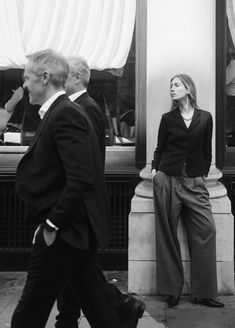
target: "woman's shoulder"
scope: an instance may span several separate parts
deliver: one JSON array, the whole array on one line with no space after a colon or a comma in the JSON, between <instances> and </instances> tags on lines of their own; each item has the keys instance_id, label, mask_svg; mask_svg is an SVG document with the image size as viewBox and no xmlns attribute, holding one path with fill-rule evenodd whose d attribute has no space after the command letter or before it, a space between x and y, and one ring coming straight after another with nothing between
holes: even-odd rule
<instances>
[{"instance_id":1,"label":"woman's shoulder","mask_svg":"<svg viewBox=\"0 0 235 328\"><path fill-rule=\"evenodd\" d=\"M179 114L179 109L175 108L176 109L171 109L171 110L162 114L162 118L163 120L167 120L176 119L174 118L178 115L176 114Z\"/></svg>"},{"instance_id":2,"label":"woman's shoulder","mask_svg":"<svg viewBox=\"0 0 235 328\"><path fill-rule=\"evenodd\" d=\"M165 118L173 116L176 114L177 109L172 109L174 110L169 110L169 111L162 114L162 117L166 117Z\"/></svg>"},{"instance_id":3,"label":"woman's shoulder","mask_svg":"<svg viewBox=\"0 0 235 328\"><path fill-rule=\"evenodd\" d=\"M210 112L210 111L199 108L196 108L196 109L199 113L200 114L206 117L211 117L212 116Z\"/></svg>"}]
</instances>

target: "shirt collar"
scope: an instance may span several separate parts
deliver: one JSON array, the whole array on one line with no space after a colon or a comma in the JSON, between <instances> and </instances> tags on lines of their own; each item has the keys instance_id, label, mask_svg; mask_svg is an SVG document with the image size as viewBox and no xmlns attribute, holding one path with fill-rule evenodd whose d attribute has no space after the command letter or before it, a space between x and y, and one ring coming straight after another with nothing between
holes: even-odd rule
<instances>
[{"instance_id":1,"label":"shirt collar","mask_svg":"<svg viewBox=\"0 0 235 328\"><path fill-rule=\"evenodd\" d=\"M44 103L39 110L39 115L42 120L44 116L45 115L49 108L52 104L60 95L65 94L65 91L63 90L57 92Z\"/></svg>"},{"instance_id":2,"label":"shirt collar","mask_svg":"<svg viewBox=\"0 0 235 328\"><path fill-rule=\"evenodd\" d=\"M84 90L81 90L69 96L69 99L72 101L74 101L84 93L88 91L86 89L82 89Z\"/></svg>"}]
</instances>

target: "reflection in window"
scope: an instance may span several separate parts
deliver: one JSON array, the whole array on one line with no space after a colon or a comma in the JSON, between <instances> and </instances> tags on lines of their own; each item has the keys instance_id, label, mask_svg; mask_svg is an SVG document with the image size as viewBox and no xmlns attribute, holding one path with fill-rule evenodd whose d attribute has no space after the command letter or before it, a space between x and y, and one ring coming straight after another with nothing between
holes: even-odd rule
<instances>
[{"instance_id":1,"label":"reflection in window","mask_svg":"<svg viewBox=\"0 0 235 328\"><path fill-rule=\"evenodd\" d=\"M231 1L227 1L227 31L226 36L227 34L226 47L226 104L227 111L226 114L227 119L226 122L226 130L227 146L235 147L235 45L234 47L235 41L235 30L234 9Z\"/></svg>"},{"instance_id":2,"label":"reflection in window","mask_svg":"<svg viewBox=\"0 0 235 328\"><path fill-rule=\"evenodd\" d=\"M10 70L0 71L0 133L0 141L2 145L29 145L35 133L37 127L40 121L40 118L38 114L39 106L29 104L27 91L22 89L23 82L22 78L23 70L19 69L8 69Z\"/></svg>"},{"instance_id":3,"label":"reflection in window","mask_svg":"<svg viewBox=\"0 0 235 328\"><path fill-rule=\"evenodd\" d=\"M135 142L135 45L133 40L126 64L123 68L103 71L91 70L91 77L88 90L90 94L99 104L106 116L106 145L133 145ZM38 113L39 106L29 104L27 91L23 90L22 86L23 82L22 80L23 70L19 69L0 70L0 145L29 145L34 135L40 120Z\"/></svg>"},{"instance_id":4,"label":"reflection in window","mask_svg":"<svg viewBox=\"0 0 235 328\"><path fill-rule=\"evenodd\" d=\"M131 145L135 143L135 48L134 35L132 44L126 64L123 68L103 71L91 71L91 78L88 90L90 94L99 104L101 108L106 115L106 145Z\"/></svg>"}]
</instances>

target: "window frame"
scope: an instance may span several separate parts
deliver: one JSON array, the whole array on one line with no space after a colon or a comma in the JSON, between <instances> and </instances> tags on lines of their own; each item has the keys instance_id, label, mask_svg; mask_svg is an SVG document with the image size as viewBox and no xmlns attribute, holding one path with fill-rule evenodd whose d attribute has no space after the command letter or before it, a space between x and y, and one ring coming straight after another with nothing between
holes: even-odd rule
<instances>
[{"instance_id":1,"label":"window frame","mask_svg":"<svg viewBox=\"0 0 235 328\"><path fill-rule=\"evenodd\" d=\"M227 38L227 33L226 22L227 18L226 11L226 1L216 0L216 166L221 170L223 174L235 174L235 147L226 147L226 124L227 120L226 99L226 50L227 46L226 42Z\"/></svg>"},{"instance_id":2,"label":"window frame","mask_svg":"<svg viewBox=\"0 0 235 328\"><path fill-rule=\"evenodd\" d=\"M118 168L122 162L124 166L122 172L133 174L137 174L146 164L146 101L147 97L146 84L146 59L147 61L146 46L147 20L147 2L140 0L136 0L136 60L135 69L136 81L135 96L136 118L136 142L132 152L134 156L131 155L128 164L124 158L127 151L122 151L120 146L116 151L109 149L108 161L107 166L109 172L114 172L118 174L117 168ZM15 172L19 160L27 150L28 146L0 146L0 173L6 174L8 172ZM119 156L116 155L118 151Z\"/></svg>"},{"instance_id":3,"label":"window frame","mask_svg":"<svg viewBox=\"0 0 235 328\"><path fill-rule=\"evenodd\" d=\"M137 169L142 169L146 164L146 109L147 95L146 84L147 79L146 74L147 52L146 53L147 46L146 42L147 30L147 1L137 0L136 7L136 93L135 97L136 109L136 129L135 160Z\"/></svg>"}]
</instances>

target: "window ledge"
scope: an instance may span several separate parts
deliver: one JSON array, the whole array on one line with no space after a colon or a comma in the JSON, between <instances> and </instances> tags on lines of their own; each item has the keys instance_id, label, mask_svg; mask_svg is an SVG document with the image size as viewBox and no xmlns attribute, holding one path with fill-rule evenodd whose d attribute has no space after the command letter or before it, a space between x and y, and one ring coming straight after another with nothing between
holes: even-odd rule
<instances>
[{"instance_id":1,"label":"window ledge","mask_svg":"<svg viewBox=\"0 0 235 328\"><path fill-rule=\"evenodd\" d=\"M133 175L135 176L139 174L139 170L135 166L135 146L107 146L106 149L105 172L106 175ZM20 160L28 148L28 146L0 146L0 174L15 174L16 172L17 166Z\"/></svg>"}]
</instances>

